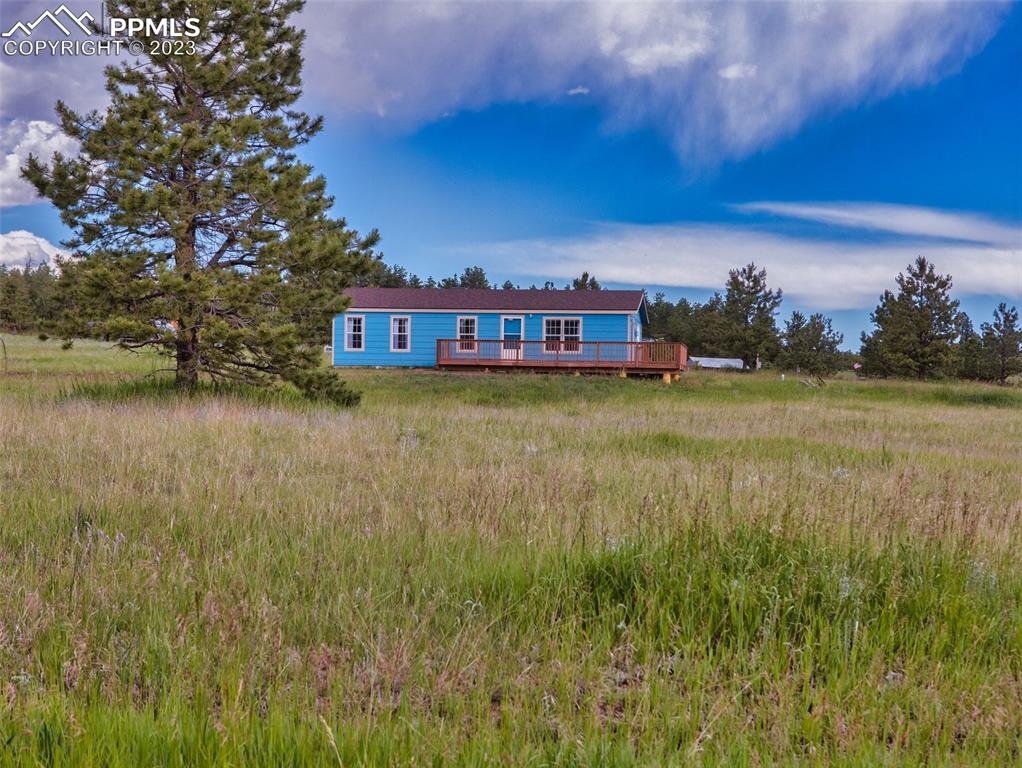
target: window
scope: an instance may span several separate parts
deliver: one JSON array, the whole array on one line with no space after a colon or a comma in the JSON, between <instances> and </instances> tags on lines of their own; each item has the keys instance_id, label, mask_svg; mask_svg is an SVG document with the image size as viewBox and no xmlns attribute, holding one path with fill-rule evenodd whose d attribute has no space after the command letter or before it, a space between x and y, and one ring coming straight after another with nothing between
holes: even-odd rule
<instances>
[{"instance_id":1,"label":"window","mask_svg":"<svg viewBox=\"0 0 1022 768\"><path fill-rule=\"evenodd\" d=\"M393 352L406 352L410 350L410 317L406 316L396 316L391 318L391 345L390 350Z\"/></svg>"},{"instance_id":2,"label":"window","mask_svg":"<svg viewBox=\"0 0 1022 768\"><path fill-rule=\"evenodd\" d=\"M457 317L457 325L458 351L465 352L476 352L477 327L477 318L473 316L469 317Z\"/></svg>"},{"instance_id":3,"label":"window","mask_svg":"<svg viewBox=\"0 0 1022 768\"><path fill-rule=\"evenodd\" d=\"M549 353L556 353L559 349L562 330L562 322L560 318L546 318L544 321L544 350Z\"/></svg>"},{"instance_id":4,"label":"window","mask_svg":"<svg viewBox=\"0 0 1022 768\"><path fill-rule=\"evenodd\" d=\"M548 353L579 353L581 349L581 318L544 318L544 350Z\"/></svg>"},{"instance_id":5,"label":"window","mask_svg":"<svg viewBox=\"0 0 1022 768\"><path fill-rule=\"evenodd\" d=\"M345 351L364 351L364 316L358 315L347 315L345 319L345 334L344 347Z\"/></svg>"},{"instance_id":6,"label":"window","mask_svg":"<svg viewBox=\"0 0 1022 768\"><path fill-rule=\"evenodd\" d=\"M565 318L563 322L563 346L562 351L579 353L581 349L581 319L577 318Z\"/></svg>"}]
</instances>

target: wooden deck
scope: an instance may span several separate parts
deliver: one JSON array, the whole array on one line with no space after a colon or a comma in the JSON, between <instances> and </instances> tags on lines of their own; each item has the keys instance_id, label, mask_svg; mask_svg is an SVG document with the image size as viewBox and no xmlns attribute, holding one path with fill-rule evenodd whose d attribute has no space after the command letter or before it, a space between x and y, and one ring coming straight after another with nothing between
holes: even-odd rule
<instances>
[{"instance_id":1,"label":"wooden deck","mask_svg":"<svg viewBox=\"0 0 1022 768\"><path fill-rule=\"evenodd\" d=\"M683 343L649 341L637 342L579 341L475 340L441 339L437 341L437 365L441 368L474 368L556 370L587 372L617 372L651 374L673 374L687 370L687 348Z\"/></svg>"}]
</instances>

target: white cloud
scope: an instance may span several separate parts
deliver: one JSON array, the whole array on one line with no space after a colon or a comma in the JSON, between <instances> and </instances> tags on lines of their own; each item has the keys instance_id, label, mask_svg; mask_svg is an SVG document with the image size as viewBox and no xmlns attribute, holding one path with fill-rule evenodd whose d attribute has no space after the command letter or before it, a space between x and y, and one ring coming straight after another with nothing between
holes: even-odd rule
<instances>
[{"instance_id":1,"label":"white cloud","mask_svg":"<svg viewBox=\"0 0 1022 768\"><path fill-rule=\"evenodd\" d=\"M566 95L572 96L581 95L586 95L590 93L590 88L580 85L578 85L566 91Z\"/></svg>"},{"instance_id":2,"label":"white cloud","mask_svg":"<svg viewBox=\"0 0 1022 768\"><path fill-rule=\"evenodd\" d=\"M59 127L49 122L38 120L15 120L0 128L0 154L2 158L0 165L0 208L42 202L32 185L20 177L20 170L31 154L48 161L56 151L68 155L76 155L78 148L76 142L62 133Z\"/></svg>"},{"instance_id":3,"label":"white cloud","mask_svg":"<svg viewBox=\"0 0 1022 768\"><path fill-rule=\"evenodd\" d=\"M831 225L889 233L1002 245L1017 250L1022 248L1022 226L1004 224L980 215L893 204L867 203L801 203L755 202L733 206L737 210L749 213L765 213L783 217L820 222Z\"/></svg>"},{"instance_id":4,"label":"white cloud","mask_svg":"<svg viewBox=\"0 0 1022 768\"><path fill-rule=\"evenodd\" d=\"M739 63L734 63L718 70L718 75L727 80L733 80L749 78L756 75L757 68L755 64Z\"/></svg>"},{"instance_id":5,"label":"white cloud","mask_svg":"<svg viewBox=\"0 0 1022 768\"><path fill-rule=\"evenodd\" d=\"M434 120L445 112L480 108L492 103L560 99L580 81L592 89L613 125L622 128L652 124L669 134L684 157L703 163L748 154L796 131L814 115L882 98L896 91L931 83L955 71L993 36L1010 7L1002 4L941 2L713 3L702 5L661 1L630 3L593 0L569 3L403 2L353 3L310 2L302 16L308 33L306 86L318 106L336 114L382 115L389 124L410 127Z\"/></svg>"},{"instance_id":6,"label":"white cloud","mask_svg":"<svg viewBox=\"0 0 1022 768\"><path fill-rule=\"evenodd\" d=\"M52 263L54 258L59 255L66 256L67 252L51 243L45 239L25 230L16 230L6 233L0 233L0 265L7 266L24 266L29 263L36 265L43 263Z\"/></svg>"},{"instance_id":7,"label":"white cloud","mask_svg":"<svg viewBox=\"0 0 1022 768\"><path fill-rule=\"evenodd\" d=\"M800 237L759 226L686 223L654 226L603 224L584 236L543 240L515 241L473 248L471 252L487 254L491 264L513 265L522 275L568 279L586 270L605 281L629 284L721 289L729 269L753 261L767 269L771 285L782 287L786 294L808 307L833 310L871 307L884 289L894 285L893 277L920 254L933 261L941 272L953 274L956 294L995 294L1022 298L1022 227L994 223L977 216L917 208L871 204L885 215L852 226L904 233L884 240L843 239L838 236ZM936 235L928 221L944 222L943 235ZM904 224L910 215L916 216L921 226ZM827 208L840 213L842 205L830 204ZM963 232L969 235L965 243L957 236Z\"/></svg>"},{"instance_id":8,"label":"white cloud","mask_svg":"<svg viewBox=\"0 0 1022 768\"><path fill-rule=\"evenodd\" d=\"M499 3L453 0L446 2L387 0L372 3L311 0L297 21L307 29L304 78L307 108L337 116L362 116L398 128L412 128L462 110L482 108L492 103L561 100L580 82L594 93L612 128L655 127L671 137L680 154L696 164L712 164L724 158L745 156L792 134L815 115L879 99L903 89L926 85L954 72L995 34L1011 6L1004 3L961 3L948 0L864 3L856 2L688 3L665 0L637 3L596 0ZM101 70L113 57L64 57L4 57L0 64L0 114L26 120L51 119L54 101L62 98L78 111L101 107L108 101ZM3 1L3 20L32 19L48 6L43 0Z\"/></svg>"}]
</instances>

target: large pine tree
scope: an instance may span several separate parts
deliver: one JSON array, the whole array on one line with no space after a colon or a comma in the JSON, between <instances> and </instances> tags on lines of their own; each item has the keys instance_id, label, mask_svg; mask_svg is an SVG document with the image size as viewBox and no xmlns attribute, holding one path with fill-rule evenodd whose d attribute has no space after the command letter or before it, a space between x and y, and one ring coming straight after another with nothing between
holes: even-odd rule
<instances>
[{"instance_id":1,"label":"large pine tree","mask_svg":"<svg viewBox=\"0 0 1022 768\"><path fill-rule=\"evenodd\" d=\"M885 291L870 318L876 327L872 334L862 333L862 354L865 371L870 375L915 377L920 380L952 374L955 360L953 343L958 335L958 301L950 298L951 276L937 273L933 264L921 256L896 278L898 292Z\"/></svg>"},{"instance_id":2,"label":"large pine tree","mask_svg":"<svg viewBox=\"0 0 1022 768\"><path fill-rule=\"evenodd\" d=\"M303 33L288 22L302 0L233 0L227 4L204 0L112 0L107 6L108 16L198 18L201 31L190 54L156 54L106 69L106 86L111 103L104 113L77 114L62 103L56 105L63 131L81 144L81 154L73 159L57 156L49 167L32 157L22 172L52 202L75 233L72 257L61 265L68 309L65 332L110 338L129 348L156 347L174 356L177 384L193 389L202 377L258 383L284 378L314 395L351 403L353 393L319 363L331 316L343 309L342 291L368 264L379 235L361 236L329 213L333 200L326 194L325 180L296 158L295 150L318 133L322 122L292 108L300 95ZM140 38L148 51L152 41Z\"/></svg>"}]
</instances>

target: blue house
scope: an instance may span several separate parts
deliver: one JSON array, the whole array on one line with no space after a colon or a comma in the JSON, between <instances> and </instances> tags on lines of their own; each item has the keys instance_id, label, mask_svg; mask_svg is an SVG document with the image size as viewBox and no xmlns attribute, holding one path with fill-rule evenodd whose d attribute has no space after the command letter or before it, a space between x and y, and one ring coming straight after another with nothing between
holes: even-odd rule
<instances>
[{"instance_id":1,"label":"blue house","mask_svg":"<svg viewBox=\"0 0 1022 768\"><path fill-rule=\"evenodd\" d=\"M666 342L643 342L643 332L648 323L647 309L643 291L607 290L600 291L407 288L349 288L349 309L334 318L332 356L334 366L573 369L614 369L655 372L684 370L688 358L684 345Z\"/></svg>"}]
</instances>

